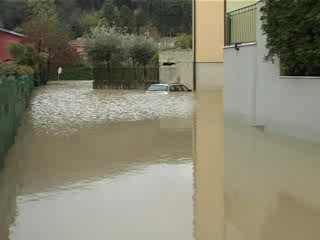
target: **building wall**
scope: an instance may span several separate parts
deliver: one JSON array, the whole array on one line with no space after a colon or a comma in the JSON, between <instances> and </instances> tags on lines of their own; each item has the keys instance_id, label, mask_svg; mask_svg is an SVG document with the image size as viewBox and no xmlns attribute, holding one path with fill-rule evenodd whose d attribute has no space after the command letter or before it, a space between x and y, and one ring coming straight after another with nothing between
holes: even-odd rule
<instances>
[{"instance_id":1,"label":"building wall","mask_svg":"<svg viewBox=\"0 0 320 240\"><path fill-rule=\"evenodd\" d=\"M12 60L12 58L9 53L8 49L10 45L10 44L14 43L19 42L22 40L22 37L17 36L3 32L0 31L0 61L3 61Z\"/></svg>"},{"instance_id":2,"label":"building wall","mask_svg":"<svg viewBox=\"0 0 320 240\"><path fill-rule=\"evenodd\" d=\"M320 97L319 93L320 85L320 77L298 77L288 76L284 77L280 76L280 68L279 61L269 62L263 61L267 51L265 46L266 42L266 37L262 32L261 27L260 14L257 15L257 43L242 45L238 52L232 47L225 47L225 62L224 67L225 77L224 100L226 118L236 119L244 121L253 126L264 126L266 130L274 131L280 133L317 142L320 142L320 110L318 110L315 103L320 102ZM262 3L258 3L258 8L262 7Z\"/></svg>"},{"instance_id":3,"label":"building wall","mask_svg":"<svg viewBox=\"0 0 320 240\"><path fill-rule=\"evenodd\" d=\"M223 62L223 56L224 34L224 0L196 0L196 32L195 30L196 38L196 62Z\"/></svg>"},{"instance_id":4,"label":"building wall","mask_svg":"<svg viewBox=\"0 0 320 240\"><path fill-rule=\"evenodd\" d=\"M225 111L226 117L234 118L241 121L245 121L254 124L254 110L255 112L254 99L254 89L256 77L256 65L257 67L256 56L257 48L256 44L251 44L244 46L240 47L239 51L236 51L234 47L227 47L224 54L225 60L224 68L225 78L224 97Z\"/></svg>"},{"instance_id":5,"label":"building wall","mask_svg":"<svg viewBox=\"0 0 320 240\"><path fill-rule=\"evenodd\" d=\"M196 75L197 79L196 80L197 84L196 86L197 90L201 91L204 90L210 90L219 89L223 88L224 84L224 64L223 62L219 63L213 63L207 62L209 63L196 63Z\"/></svg>"},{"instance_id":6,"label":"building wall","mask_svg":"<svg viewBox=\"0 0 320 240\"><path fill-rule=\"evenodd\" d=\"M196 78L196 85L198 90L215 88L219 87L223 87L223 76L222 72L223 66L224 27L224 0L196 0L195 5L195 39L195 46Z\"/></svg>"},{"instance_id":7,"label":"building wall","mask_svg":"<svg viewBox=\"0 0 320 240\"><path fill-rule=\"evenodd\" d=\"M159 56L160 72L160 83L174 83L179 82L186 85L188 88L193 89L193 75L194 77L193 70L193 51L186 51L178 50L176 51L164 51L160 52ZM172 62L177 64L170 66L163 66L163 62Z\"/></svg>"}]
</instances>

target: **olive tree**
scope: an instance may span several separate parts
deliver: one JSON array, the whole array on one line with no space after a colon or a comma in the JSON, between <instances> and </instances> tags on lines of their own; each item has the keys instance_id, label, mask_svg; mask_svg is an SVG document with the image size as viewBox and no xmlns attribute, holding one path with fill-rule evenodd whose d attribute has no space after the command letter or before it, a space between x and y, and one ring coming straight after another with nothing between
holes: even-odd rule
<instances>
[{"instance_id":1,"label":"olive tree","mask_svg":"<svg viewBox=\"0 0 320 240\"><path fill-rule=\"evenodd\" d=\"M135 37L129 51L130 56L134 65L137 66L145 66L150 63L152 59L156 56L157 56L158 51L158 47L156 42L151 38L147 38L146 36L135 36Z\"/></svg>"},{"instance_id":2,"label":"olive tree","mask_svg":"<svg viewBox=\"0 0 320 240\"><path fill-rule=\"evenodd\" d=\"M111 70L111 66L119 65L128 58L128 52L125 46L125 42L126 36L122 29L115 27L98 26L91 29L90 33L86 35L87 46L86 49L88 56L90 62L95 65L102 65L106 64L109 72Z\"/></svg>"}]
</instances>

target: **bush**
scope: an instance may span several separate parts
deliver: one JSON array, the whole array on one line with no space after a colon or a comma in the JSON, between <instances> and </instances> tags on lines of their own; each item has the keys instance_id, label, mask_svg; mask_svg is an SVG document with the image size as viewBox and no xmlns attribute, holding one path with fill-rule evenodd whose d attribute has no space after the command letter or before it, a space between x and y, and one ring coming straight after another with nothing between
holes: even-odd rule
<instances>
[{"instance_id":1,"label":"bush","mask_svg":"<svg viewBox=\"0 0 320 240\"><path fill-rule=\"evenodd\" d=\"M98 27L92 29L90 33L86 37L87 43L88 43L86 51L87 51L89 61L94 65L102 65L106 64L110 68L113 66L125 66L132 65L137 66L139 65L144 66L150 63L154 57L158 54L158 47L156 42L151 38L142 35L138 36L133 34L129 34L125 31L119 28L113 27L98 26Z\"/></svg>"},{"instance_id":2,"label":"bush","mask_svg":"<svg viewBox=\"0 0 320 240\"><path fill-rule=\"evenodd\" d=\"M107 64L109 68L113 65L121 64L121 62L127 60L127 50L124 44L124 39L125 35L122 29L116 27L112 27L98 26L98 27L91 29L91 31L86 37L87 43L87 47L86 49L88 56L89 61L94 64Z\"/></svg>"},{"instance_id":3,"label":"bush","mask_svg":"<svg viewBox=\"0 0 320 240\"><path fill-rule=\"evenodd\" d=\"M298 0L294 1L290 0L283 0L279 1L271 0L264 0L265 6L261 9L262 15L261 19L263 23L262 28L267 36L267 47L269 50L266 60L271 60L275 57L280 59L283 73L289 75L315 75L320 76L320 14L320 0Z\"/></svg>"},{"instance_id":4,"label":"bush","mask_svg":"<svg viewBox=\"0 0 320 240\"><path fill-rule=\"evenodd\" d=\"M176 40L175 45L177 48L186 49L192 49L193 41L192 35L182 34L178 36Z\"/></svg>"},{"instance_id":5,"label":"bush","mask_svg":"<svg viewBox=\"0 0 320 240\"><path fill-rule=\"evenodd\" d=\"M13 62L0 62L0 75L5 76L22 76L26 75L27 76L31 76L34 74L34 70L29 66L23 65L19 65Z\"/></svg>"},{"instance_id":6,"label":"bush","mask_svg":"<svg viewBox=\"0 0 320 240\"><path fill-rule=\"evenodd\" d=\"M131 58L134 65L141 66L145 66L153 61L154 62L153 58L157 58L158 50L156 42L152 39L144 36L136 36L129 50L129 54Z\"/></svg>"}]
</instances>

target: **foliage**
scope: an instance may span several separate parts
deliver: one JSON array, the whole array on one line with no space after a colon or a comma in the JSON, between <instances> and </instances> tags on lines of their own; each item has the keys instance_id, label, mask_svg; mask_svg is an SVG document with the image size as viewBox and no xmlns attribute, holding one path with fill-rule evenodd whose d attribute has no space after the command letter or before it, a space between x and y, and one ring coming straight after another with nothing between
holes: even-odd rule
<instances>
[{"instance_id":1,"label":"foliage","mask_svg":"<svg viewBox=\"0 0 320 240\"><path fill-rule=\"evenodd\" d=\"M191 35L182 34L178 36L176 40L175 45L177 48L186 49L192 49L193 40L192 35Z\"/></svg>"},{"instance_id":2,"label":"foliage","mask_svg":"<svg viewBox=\"0 0 320 240\"><path fill-rule=\"evenodd\" d=\"M32 77L28 76L11 76L7 77L2 75L0 78L0 110L1 108L0 120L0 171L3 166L5 157L9 149L14 143L15 136L18 128L20 126L21 120L23 116L23 112L29 103L33 86L33 81ZM6 63L0 63L0 69L3 64L8 64Z\"/></svg>"},{"instance_id":3,"label":"foliage","mask_svg":"<svg viewBox=\"0 0 320 240\"><path fill-rule=\"evenodd\" d=\"M23 65L31 67L34 71L35 73L39 73L39 68L41 64L45 64L47 60L47 56L48 57L46 53L39 53L35 50L33 46L29 44L15 43L14 43L10 45L9 50L10 54L14 57L15 61L18 65Z\"/></svg>"},{"instance_id":4,"label":"foliage","mask_svg":"<svg viewBox=\"0 0 320 240\"><path fill-rule=\"evenodd\" d=\"M0 0L0 25L11 30L17 29L21 30L21 26L24 22L29 21L30 14L34 15L34 5L40 6L37 11L45 12L49 15L54 12L60 21L65 30L67 30L72 38L82 37L85 32L90 28L86 27L89 25L94 27L97 22L92 16L99 16L106 19L110 26L115 26L125 28L131 33L140 34L142 29L147 26L151 25L157 28L161 34L161 37L169 36L175 36L180 33L192 34L192 0L164 0L160 1L152 0L40 0L21 0L18 5L15 1L9 0Z\"/></svg>"},{"instance_id":5,"label":"foliage","mask_svg":"<svg viewBox=\"0 0 320 240\"><path fill-rule=\"evenodd\" d=\"M16 1L8 0L0 0L0 24L1 22L0 27L1 27L12 30L21 25L29 13L27 3L27 1L20 1L17 3Z\"/></svg>"},{"instance_id":6,"label":"foliage","mask_svg":"<svg viewBox=\"0 0 320 240\"><path fill-rule=\"evenodd\" d=\"M109 68L113 65L118 65L127 58L127 53L126 48L124 45L125 41L124 40L126 36L125 35L122 29L115 27L111 27L99 26L92 29L90 33L86 35L87 45L86 52L87 50L88 57L91 63L96 64L107 64Z\"/></svg>"},{"instance_id":7,"label":"foliage","mask_svg":"<svg viewBox=\"0 0 320 240\"><path fill-rule=\"evenodd\" d=\"M153 58L157 55L158 51L157 45L153 39L145 37L146 36L136 36L131 47L130 48L129 53L134 65L141 66L145 66L150 63Z\"/></svg>"},{"instance_id":8,"label":"foliage","mask_svg":"<svg viewBox=\"0 0 320 240\"><path fill-rule=\"evenodd\" d=\"M106 1L102 8L102 12L103 16L108 22L110 26L118 25L116 24L119 22L120 14L119 9L113 5L111 1Z\"/></svg>"},{"instance_id":9,"label":"foliage","mask_svg":"<svg viewBox=\"0 0 320 240\"><path fill-rule=\"evenodd\" d=\"M140 8L136 10L135 9L134 13L136 24L137 29L137 33L141 33L140 31L143 26L146 26L147 22L147 18L145 13L142 8Z\"/></svg>"},{"instance_id":10,"label":"foliage","mask_svg":"<svg viewBox=\"0 0 320 240\"><path fill-rule=\"evenodd\" d=\"M81 16L79 22L80 20L80 25L81 31L82 33L86 33L92 28L100 25L104 25L107 26L108 24L108 23L107 19L102 16L101 12L89 12L91 13L87 13Z\"/></svg>"},{"instance_id":11,"label":"foliage","mask_svg":"<svg viewBox=\"0 0 320 240\"><path fill-rule=\"evenodd\" d=\"M34 70L29 66L23 65L18 65L17 63L11 62L0 62L0 76L22 76L26 75L31 76L34 74Z\"/></svg>"},{"instance_id":12,"label":"foliage","mask_svg":"<svg viewBox=\"0 0 320 240\"><path fill-rule=\"evenodd\" d=\"M140 29L140 34L142 34L148 37L152 37L151 38L157 41L160 40L161 36L159 31L157 27L152 25L153 24L148 24L150 25L147 25Z\"/></svg>"},{"instance_id":13,"label":"foliage","mask_svg":"<svg viewBox=\"0 0 320 240\"><path fill-rule=\"evenodd\" d=\"M134 64L132 65L137 66L146 66L158 52L157 43L151 38L141 35L128 34L125 30L115 27L111 27L99 26L92 29L90 33L86 36L87 46L86 50L90 61L93 65L103 64L107 64L108 67L122 65L122 66Z\"/></svg>"},{"instance_id":14,"label":"foliage","mask_svg":"<svg viewBox=\"0 0 320 240\"><path fill-rule=\"evenodd\" d=\"M38 52L46 52L48 55L48 63L54 63L65 64L73 62L79 59L76 53L69 44L70 39L68 34L62 23L59 20L54 2L52 0L48 0L40 1L35 0L31 2L30 6L32 10L32 14L30 18L24 27L28 37L27 42L32 44Z\"/></svg>"},{"instance_id":15,"label":"foliage","mask_svg":"<svg viewBox=\"0 0 320 240\"><path fill-rule=\"evenodd\" d=\"M136 20L134 15L131 9L128 7L124 5L120 8L120 16L118 22L118 26L122 28L126 28L129 33L134 33L135 31L136 24Z\"/></svg>"},{"instance_id":16,"label":"foliage","mask_svg":"<svg viewBox=\"0 0 320 240\"><path fill-rule=\"evenodd\" d=\"M279 1L269 0L263 0L265 5L261 10L263 23L262 28L267 36L267 47L269 50L266 60L271 60L275 57L279 58L281 62L282 68L285 74L292 75L320 75L320 13L320 1L316 0L283 0Z\"/></svg>"},{"instance_id":17,"label":"foliage","mask_svg":"<svg viewBox=\"0 0 320 240\"><path fill-rule=\"evenodd\" d=\"M27 22L23 26L26 33L27 37L24 43L31 44L38 54L46 53L47 57L47 60L45 64L39 63L39 73L40 81L45 84L48 80L48 75L47 73L50 69L51 64L64 64L73 63L79 60L79 56L69 43L71 41L67 30L63 24L59 19L58 14L54 0L44 0L40 1L36 0L29 0L29 6L31 13Z\"/></svg>"}]
</instances>

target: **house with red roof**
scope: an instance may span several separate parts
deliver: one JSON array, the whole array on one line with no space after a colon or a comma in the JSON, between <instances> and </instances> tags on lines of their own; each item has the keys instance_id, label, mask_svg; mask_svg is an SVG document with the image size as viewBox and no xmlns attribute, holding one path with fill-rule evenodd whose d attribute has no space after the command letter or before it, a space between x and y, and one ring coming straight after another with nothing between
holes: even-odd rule
<instances>
[{"instance_id":1,"label":"house with red roof","mask_svg":"<svg viewBox=\"0 0 320 240\"><path fill-rule=\"evenodd\" d=\"M20 42L26 37L22 34L12 31L1 28L0 29L0 61L12 61L14 57L10 56L9 49L10 44Z\"/></svg>"}]
</instances>

